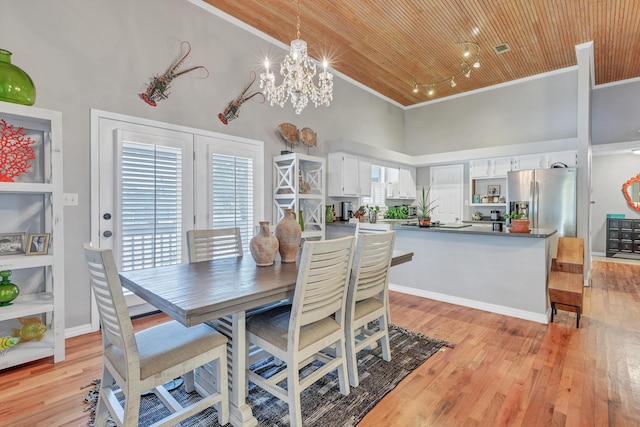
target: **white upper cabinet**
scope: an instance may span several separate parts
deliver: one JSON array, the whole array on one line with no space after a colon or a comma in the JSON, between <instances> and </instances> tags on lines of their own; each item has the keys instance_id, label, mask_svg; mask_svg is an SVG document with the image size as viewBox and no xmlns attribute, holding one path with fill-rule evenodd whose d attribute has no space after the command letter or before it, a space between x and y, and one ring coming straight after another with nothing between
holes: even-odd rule
<instances>
[{"instance_id":1,"label":"white upper cabinet","mask_svg":"<svg viewBox=\"0 0 640 427\"><path fill-rule=\"evenodd\" d=\"M415 168L408 168L404 167L398 168L386 167L387 189L386 197L393 199L408 199L413 200L416 196L416 172Z\"/></svg>"},{"instance_id":2,"label":"white upper cabinet","mask_svg":"<svg viewBox=\"0 0 640 427\"><path fill-rule=\"evenodd\" d=\"M474 160L469 162L469 171L471 179L478 178L507 177L507 172L511 170L511 158L507 157L500 157L502 158L486 159Z\"/></svg>"},{"instance_id":3,"label":"white upper cabinet","mask_svg":"<svg viewBox=\"0 0 640 427\"><path fill-rule=\"evenodd\" d=\"M553 167L556 164L560 164L560 166L566 165L568 167L573 167L577 166L577 151L563 151L561 152L556 152L548 154L547 159L547 163L546 167L549 168Z\"/></svg>"},{"instance_id":4,"label":"white upper cabinet","mask_svg":"<svg viewBox=\"0 0 640 427\"><path fill-rule=\"evenodd\" d=\"M399 168L399 197L406 199L415 199L416 195L416 186L415 173L416 173L414 168Z\"/></svg>"},{"instance_id":5,"label":"white upper cabinet","mask_svg":"<svg viewBox=\"0 0 640 427\"><path fill-rule=\"evenodd\" d=\"M516 171L519 170L525 170L546 168L546 160L544 154L536 154L530 155L517 156L513 158L512 165L512 170Z\"/></svg>"},{"instance_id":6,"label":"white upper cabinet","mask_svg":"<svg viewBox=\"0 0 640 427\"><path fill-rule=\"evenodd\" d=\"M329 153L328 158L329 184L329 197L359 197L371 195L371 162L354 155L343 153Z\"/></svg>"}]
</instances>

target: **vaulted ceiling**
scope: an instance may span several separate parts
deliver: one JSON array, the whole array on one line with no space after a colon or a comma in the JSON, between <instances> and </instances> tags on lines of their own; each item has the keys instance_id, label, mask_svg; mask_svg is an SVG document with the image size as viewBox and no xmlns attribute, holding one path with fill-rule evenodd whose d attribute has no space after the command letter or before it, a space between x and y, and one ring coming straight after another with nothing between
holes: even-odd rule
<instances>
[{"instance_id":1,"label":"vaulted ceiling","mask_svg":"<svg viewBox=\"0 0 640 427\"><path fill-rule=\"evenodd\" d=\"M300 0L301 38L308 43L309 55L317 59L329 57L330 67L404 106L474 90L576 65L575 45L594 41L595 84L602 84L640 77L640 1L636 0ZM296 37L296 0L204 0L209 4L287 45ZM470 77L457 76L453 88L449 78L459 72L464 47L455 44L459 41L470 41L480 45L480 68L473 68ZM434 94L429 96L424 86L416 94L413 90L414 79L421 84L443 81L434 86ZM508 52L497 54L493 47L506 43L511 48ZM274 59L278 64L284 55Z\"/></svg>"}]
</instances>

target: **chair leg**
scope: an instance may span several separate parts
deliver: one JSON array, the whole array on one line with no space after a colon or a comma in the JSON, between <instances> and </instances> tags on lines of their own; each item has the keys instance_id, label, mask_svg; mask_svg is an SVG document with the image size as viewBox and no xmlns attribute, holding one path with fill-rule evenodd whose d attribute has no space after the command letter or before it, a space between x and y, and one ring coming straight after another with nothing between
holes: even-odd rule
<instances>
[{"instance_id":1,"label":"chair leg","mask_svg":"<svg viewBox=\"0 0 640 427\"><path fill-rule=\"evenodd\" d=\"M355 332L349 328L345 331L346 337L346 354L349 383L352 387L358 387L359 383L358 369L357 362L357 355L355 347Z\"/></svg>"},{"instance_id":2,"label":"chair leg","mask_svg":"<svg viewBox=\"0 0 640 427\"><path fill-rule=\"evenodd\" d=\"M380 338L383 360L387 361L391 361L391 353L389 339L388 330L389 330L388 326L388 322L384 315L379 318L380 330L384 331L384 335Z\"/></svg>"},{"instance_id":3,"label":"chair leg","mask_svg":"<svg viewBox=\"0 0 640 427\"><path fill-rule=\"evenodd\" d=\"M288 401L290 420L290 427L302 427L301 401L300 396L301 391L299 373L298 363L289 363L286 368L287 370L287 379Z\"/></svg>"},{"instance_id":4,"label":"chair leg","mask_svg":"<svg viewBox=\"0 0 640 427\"><path fill-rule=\"evenodd\" d=\"M102 400L106 398L106 393L105 389L109 387L113 382L113 378L106 368L103 367L103 371L97 404L95 412L94 427L106 427L109 414L108 409L104 400Z\"/></svg>"},{"instance_id":5,"label":"chair leg","mask_svg":"<svg viewBox=\"0 0 640 427\"><path fill-rule=\"evenodd\" d=\"M132 390L128 388L126 395L124 409L124 426L134 426L138 425L139 420L140 400L140 393Z\"/></svg>"},{"instance_id":6,"label":"chair leg","mask_svg":"<svg viewBox=\"0 0 640 427\"><path fill-rule=\"evenodd\" d=\"M228 423L229 417L229 407L228 400L229 390L224 390L226 384L228 388L228 376L226 360L226 351L220 355L220 358L212 362L212 369L215 375L216 381L215 389L217 393L223 396L226 395L227 397L223 399L215 405L216 410L218 414L218 423L222 426Z\"/></svg>"},{"instance_id":7,"label":"chair leg","mask_svg":"<svg viewBox=\"0 0 640 427\"><path fill-rule=\"evenodd\" d=\"M556 311L555 302L552 302L551 305L551 323L553 323L554 317L554 315Z\"/></svg>"},{"instance_id":8,"label":"chair leg","mask_svg":"<svg viewBox=\"0 0 640 427\"><path fill-rule=\"evenodd\" d=\"M339 380L340 390L343 395L349 395L350 391L348 371L348 363L346 353L345 341L344 336L336 343L336 358L341 358L341 363L337 368ZM357 360L356 362L356 371L357 369Z\"/></svg>"},{"instance_id":9,"label":"chair leg","mask_svg":"<svg viewBox=\"0 0 640 427\"><path fill-rule=\"evenodd\" d=\"M576 323L576 328L579 328L580 317L581 315L581 310L579 306L577 307L576 308L576 312L577 316Z\"/></svg>"}]
</instances>

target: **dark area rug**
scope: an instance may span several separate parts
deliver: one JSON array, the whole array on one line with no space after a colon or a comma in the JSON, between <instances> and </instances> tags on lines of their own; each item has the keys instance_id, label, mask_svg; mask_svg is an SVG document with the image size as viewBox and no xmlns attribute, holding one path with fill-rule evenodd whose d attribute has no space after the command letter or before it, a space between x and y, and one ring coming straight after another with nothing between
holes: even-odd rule
<instances>
[{"instance_id":1,"label":"dark area rug","mask_svg":"<svg viewBox=\"0 0 640 427\"><path fill-rule=\"evenodd\" d=\"M337 374L335 371L321 379L304 391L301 397L304 425L313 426L354 426L388 393L405 377L443 347L454 347L449 343L391 325L389 329L392 360L386 363L382 358L380 347L370 350L362 350L358 355L360 386L352 389L347 397L340 393ZM260 426L289 426L287 404L250 383L248 401ZM167 415L168 411L153 394L141 398L140 426L147 426ZM180 426L218 426L216 410L210 408L182 422ZM275 365L271 357L252 366L253 370L259 369L263 376L271 376L284 367ZM91 411L91 426L98 394L100 379L88 386L95 385L84 400L88 405L85 410ZM200 399L197 393L186 393L183 385L171 392L180 403ZM304 369L314 370L313 366ZM309 372L302 371L302 376Z\"/></svg>"}]
</instances>

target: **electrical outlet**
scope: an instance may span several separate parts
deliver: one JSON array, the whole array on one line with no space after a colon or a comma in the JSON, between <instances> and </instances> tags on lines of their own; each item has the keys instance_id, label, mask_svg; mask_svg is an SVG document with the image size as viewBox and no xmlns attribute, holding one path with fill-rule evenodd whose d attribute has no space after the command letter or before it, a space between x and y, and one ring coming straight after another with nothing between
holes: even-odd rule
<instances>
[{"instance_id":1,"label":"electrical outlet","mask_svg":"<svg viewBox=\"0 0 640 427\"><path fill-rule=\"evenodd\" d=\"M78 194L76 193L64 193L63 198L63 205L66 206L77 206L78 204Z\"/></svg>"}]
</instances>

